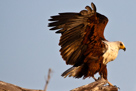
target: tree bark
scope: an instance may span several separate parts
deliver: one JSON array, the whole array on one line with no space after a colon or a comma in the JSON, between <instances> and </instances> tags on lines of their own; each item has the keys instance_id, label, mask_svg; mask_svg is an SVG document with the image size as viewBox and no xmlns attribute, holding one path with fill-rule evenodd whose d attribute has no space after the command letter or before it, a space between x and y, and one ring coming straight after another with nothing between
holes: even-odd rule
<instances>
[{"instance_id":1,"label":"tree bark","mask_svg":"<svg viewBox=\"0 0 136 91\"><path fill-rule=\"evenodd\" d=\"M23 88L12 84L1 81L0 82L0 91L45 91L43 90L36 90Z\"/></svg>"},{"instance_id":2,"label":"tree bark","mask_svg":"<svg viewBox=\"0 0 136 91\"><path fill-rule=\"evenodd\" d=\"M99 79L99 80L86 85L70 90L73 91L118 91L118 88L114 86L105 85L107 84L107 81L104 79L103 78Z\"/></svg>"}]
</instances>

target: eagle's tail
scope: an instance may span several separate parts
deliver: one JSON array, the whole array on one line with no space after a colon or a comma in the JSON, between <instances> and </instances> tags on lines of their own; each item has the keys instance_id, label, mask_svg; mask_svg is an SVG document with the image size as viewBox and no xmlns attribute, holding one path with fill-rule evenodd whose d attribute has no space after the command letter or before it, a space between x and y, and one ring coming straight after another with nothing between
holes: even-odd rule
<instances>
[{"instance_id":1,"label":"eagle's tail","mask_svg":"<svg viewBox=\"0 0 136 91\"><path fill-rule=\"evenodd\" d=\"M80 78L84 75L83 71L84 73L83 69L84 71L84 65L79 65L81 66L73 67L72 67L67 70L63 73L62 73L61 77L62 75L65 79L67 76L71 77L72 76L76 78Z\"/></svg>"}]
</instances>

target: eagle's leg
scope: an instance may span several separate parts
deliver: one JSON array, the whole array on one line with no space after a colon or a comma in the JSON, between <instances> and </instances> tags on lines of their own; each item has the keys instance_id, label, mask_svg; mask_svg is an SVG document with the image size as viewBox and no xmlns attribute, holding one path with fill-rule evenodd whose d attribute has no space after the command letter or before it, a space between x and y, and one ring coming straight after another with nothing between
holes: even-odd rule
<instances>
[{"instance_id":1,"label":"eagle's leg","mask_svg":"<svg viewBox=\"0 0 136 91\"><path fill-rule=\"evenodd\" d=\"M113 86L113 84L111 84L108 80L103 77L103 74L101 74L100 77L105 79L110 86Z\"/></svg>"}]
</instances>

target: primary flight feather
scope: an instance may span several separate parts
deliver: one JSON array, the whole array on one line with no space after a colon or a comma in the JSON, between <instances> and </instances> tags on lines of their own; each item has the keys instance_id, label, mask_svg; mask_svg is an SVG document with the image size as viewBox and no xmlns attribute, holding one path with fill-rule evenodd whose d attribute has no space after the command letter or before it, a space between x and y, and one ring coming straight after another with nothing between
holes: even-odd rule
<instances>
[{"instance_id":1,"label":"primary flight feather","mask_svg":"<svg viewBox=\"0 0 136 91\"><path fill-rule=\"evenodd\" d=\"M100 75L100 76L107 80L107 68L106 66L108 62L112 61L117 57L119 49L121 49L126 50L125 45L124 46L123 42L119 41L110 42L105 39L104 34L104 30L108 22L108 18L105 16L97 12L96 13L96 8L94 4L92 2L91 4L92 8L91 8L88 6L84 7L87 9L85 10L83 10L78 13L59 13L59 15L53 16L50 17L52 18L48 20L53 22L49 23L49 27L53 27L49 30L57 30L56 33L61 33L60 41L59 44L61 47L60 52L62 57L68 65L74 65L63 73L62 76L66 77L68 76L72 76L76 78L80 78L83 77L84 79L88 77L92 77L96 80L97 79L93 76L98 72Z\"/></svg>"}]
</instances>

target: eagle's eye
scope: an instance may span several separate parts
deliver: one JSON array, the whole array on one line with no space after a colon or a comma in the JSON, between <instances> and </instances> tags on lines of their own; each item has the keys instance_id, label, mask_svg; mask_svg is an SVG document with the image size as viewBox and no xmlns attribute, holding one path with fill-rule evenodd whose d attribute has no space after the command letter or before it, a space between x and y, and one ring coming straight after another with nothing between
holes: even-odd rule
<instances>
[{"instance_id":1,"label":"eagle's eye","mask_svg":"<svg viewBox=\"0 0 136 91\"><path fill-rule=\"evenodd\" d=\"M120 42L120 46L123 46L122 42L121 44Z\"/></svg>"}]
</instances>

